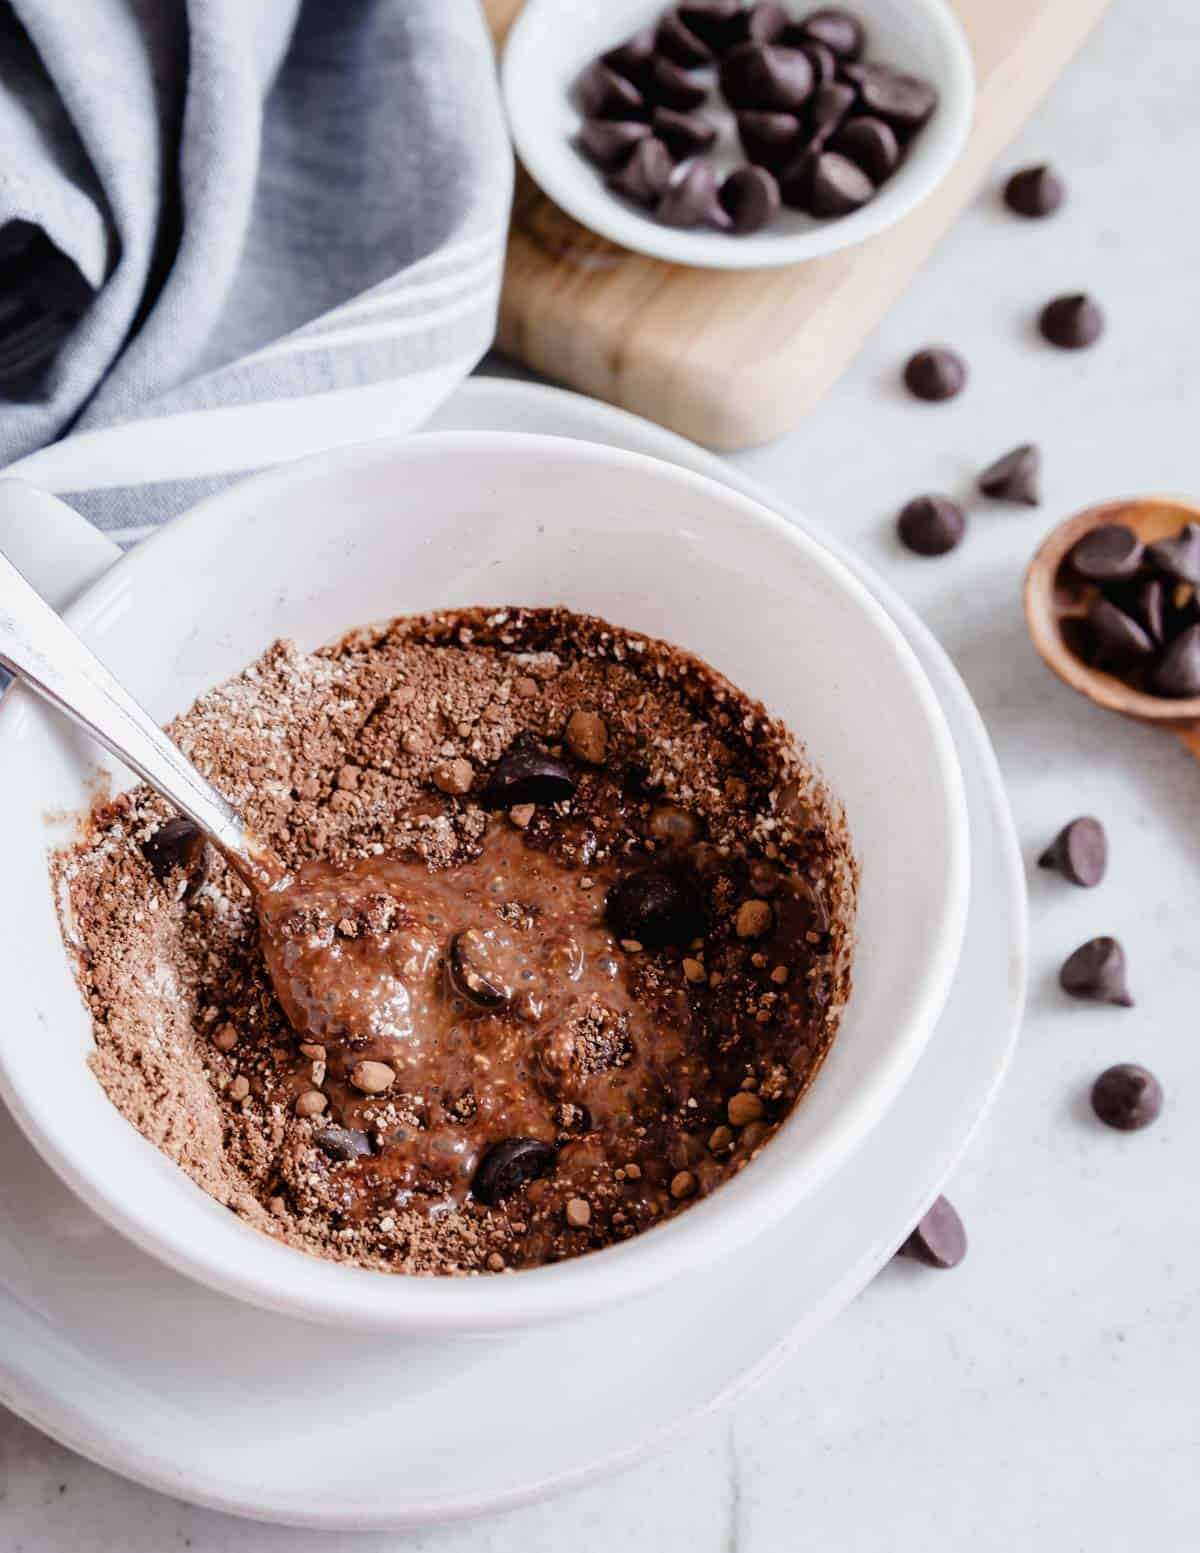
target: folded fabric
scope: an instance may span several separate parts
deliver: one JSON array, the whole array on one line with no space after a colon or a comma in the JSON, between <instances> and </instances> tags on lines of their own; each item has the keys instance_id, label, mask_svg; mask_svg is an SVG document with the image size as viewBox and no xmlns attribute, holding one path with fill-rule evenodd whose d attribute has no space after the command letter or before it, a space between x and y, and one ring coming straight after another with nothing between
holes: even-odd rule
<instances>
[{"instance_id":1,"label":"folded fabric","mask_svg":"<svg viewBox=\"0 0 1200 1553\"><path fill-rule=\"evenodd\" d=\"M238 472L321 447L324 396L360 396L362 432L415 427L472 367L492 339L511 189L511 158L496 86L494 59L478 0L35 0L0 0L0 464L8 464L68 432L81 446L80 469L104 470L97 490L90 472L70 498L102 527L130 540ZM139 451L136 482L123 476L119 448ZM113 437L114 459L95 459L96 438ZM36 480L36 456L21 471Z\"/></svg>"}]
</instances>

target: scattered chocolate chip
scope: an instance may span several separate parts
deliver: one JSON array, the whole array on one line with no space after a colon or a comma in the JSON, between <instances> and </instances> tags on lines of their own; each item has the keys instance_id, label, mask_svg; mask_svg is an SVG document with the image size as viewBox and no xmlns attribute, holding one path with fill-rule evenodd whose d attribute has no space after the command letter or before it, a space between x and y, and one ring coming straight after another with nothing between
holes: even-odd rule
<instances>
[{"instance_id":1,"label":"scattered chocolate chip","mask_svg":"<svg viewBox=\"0 0 1200 1553\"><path fill-rule=\"evenodd\" d=\"M715 52L720 53L737 42L743 23L741 0L687 0L676 8L680 18L689 29L699 37Z\"/></svg>"},{"instance_id":2,"label":"scattered chocolate chip","mask_svg":"<svg viewBox=\"0 0 1200 1553\"><path fill-rule=\"evenodd\" d=\"M805 147L778 172L778 180L782 202L791 208L807 212L810 208L814 176L818 153L814 148Z\"/></svg>"},{"instance_id":3,"label":"scattered chocolate chip","mask_svg":"<svg viewBox=\"0 0 1200 1553\"><path fill-rule=\"evenodd\" d=\"M749 235L764 228L779 210L781 202L779 186L771 172L763 166L745 166L732 172L720 188L719 199L731 222L731 230L738 235Z\"/></svg>"},{"instance_id":4,"label":"scattered chocolate chip","mask_svg":"<svg viewBox=\"0 0 1200 1553\"><path fill-rule=\"evenodd\" d=\"M1088 661L1096 667L1116 669L1125 668L1153 653L1154 645L1149 635L1138 622L1104 597L1098 597L1089 604L1086 618L1090 639Z\"/></svg>"},{"instance_id":5,"label":"scattered chocolate chip","mask_svg":"<svg viewBox=\"0 0 1200 1553\"><path fill-rule=\"evenodd\" d=\"M1062 989L1075 998L1131 1007L1134 1002L1127 989L1126 961L1122 947L1116 939L1107 936L1093 939L1083 944L1069 956L1060 970L1059 978Z\"/></svg>"},{"instance_id":6,"label":"scattered chocolate chip","mask_svg":"<svg viewBox=\"0 0 1200 1553\"><path fill-rule=\"evenodd\" d=\"M712 50L700 37L690 29L677 12L667 12L659 23L656 36L657 50L673 63L685 68L695 68L709 63L712 58Z\"/></svg>"},{"instance_id":7,"label":"scattered chocolate chip","mask_svg":"<svg viewBox=\"0 0 1200 1553\"><path fill-rule=\"evenodd\" d=\"M1092 1108L1099 1120L1115 1129L1129 1131L1139 1130L1153 1123L1161 1113L1163 1102L1163 1091L1158 1079L1145 1068L1135 1064L1122 1063L1105 1070L1096 1080L1091 1093Z\"/></svg>"},{"instance_id":8,"label":"scattered chocolate chip","mask_svg":"<svg viewBox=\"0 0 1200 1553\"><path fill-rule=\"evenodd\" d=\"M979 477L978 485L981 492L997 500L1035 506L1040 504L1041 453L1035 445L1022 445L1008 453L986 468Z\"/></svg>"},{"instance_id":9,"label":"scattered chocolate chip","mask_svg":"<svg viewBox=\"0 0 1200 1553\"><path fill-rule=\"evenodd\" d=\"M656 949L671 945L682 947L704 933L706 925L704 905L695 887L679 870L650 866L627 874L609 889L605 905L606 919L618 941L634 941L646 948Z\"/></svg>"},{"instance_id":10,"label":"scattered chocolate chip","mask_svg":"<svg viewBox=\"0 0 1200 1553\"><path fill-rule=\"evenodd\" d=\"M454 934L449 943L447 958L447 972L452 989L475 1007L486 1009L495 1009L510 1003L513 989L506 984L496 964L489 940L478 929L470 928Z\"/></svg>"},{"instance_id":11,"label":"scattered chocolate chip","mask_svg":"<svg viewBox=\"0 0 1200 1553\"><path fill-rule=\"evenodd\" d=\"M862 169L845 157L835 152L825 152L817 157L813 169L808 208L815 217L831 217L849 214L866 204L874 195L875 187Z\"/></svg>"},{"instance_id":12,"label":"scattered chocolate chip","mask_svg":"<svg viewBox=\"0 0 1200 1553\"><path fill-rule=\"evenodd\" d=\"M842 126L830 142L830 149L839 153L863 169L876 185L882 184L892 173L900 161L900 147L894 131L883 120L869 116L851 119Z\"/></svg>"},{"instance_id":13,"label":"scattered chocolate chip","mask_svg":"<svg viewBox=\"0 0 1200 1553\"><path fill-rule=\"evenodd\" d=\"M919 1222L901 1248L899 1254L924 1262L928 1266L943 1270L951 1269L961 1263L966 1254L967 1244L965 1229L957 1212L946 1198L939 1196Z\"/></svg>"},{"instance_id":14,"label":"scattered chocolate chip","mask_svg":"<svg viewBox=\"0 0 1200 1553\"><path fill-rule=\"evenodd\" d=\"M313 1133L313 1142L330 1158L339 1162L349 1162L361 1157L368 1157L374 1152L368 1135L362 1130L331 1124L320 1128Z\"/></svg>"},{"instance_id":15,"label":"scattered chocolate chip","mask_svg":"<svg viewBox=\"0 0 1200 1553\"><path fill-rule=\"evenodd\" d=\"M738 19L741 41L760 43L773 43L779 40L790 25L791 18L783 6L771 0L760 0L742 13Z\"/></svg>"},{"instance_id":16,"label":"scattered chocolate chip","mask_svg":"<svg viewBox=\"0 0 1200 1553\"><path fill-rule=\"evenodd\" d=\"M1045 305L1039 317L1039 327L1044 339L1057 347L1065 349L1079 349L1092 346L1104 331L1104 316L1098 305L1085 294L1073 294L1054 299Z\"/></svg>"},{"instance_id":17,"label":"scattered chocolate chip","mask_svg":"<svg viewBox=\"0 0 1200 1553\"><path fill-rule=\"evenodd\" d=\"M174 816L163 823L154 834L141 843L141 850L158 881L165 882L175 871L180 871L187 877L186 894L190 896L200 887L207 875L209 864L208 846L203 834L194 822L181 816Z\"/></svg>"},{"instance_id":18,"label":"scattered chocolate chip","mask_svg":"<svg viewBox=\"0 0 1200 1553\"><path fill-rule=\"evenodd\" d=\"M1146 559L1154 568L1170 577L1200 586L1200 524L1189 522L1178 534L1150 545L1146 550Z\"/></svg>"},{"instance_id":19,"label":"scattered chocolate chip","mask_svg":"<svg viewBox=\"0 0 1200 1553\"><path fill-rule=\"evenodd\" d=\"M1028 218L1041 218L1054 213L1063 203L1065 196L1065 186L1054 170L1045 164L1020 169L1008 179L1004 189L1004 199L1010 211Z\"/></svg>"},{"instance_id":20,"label":"scattered chocolate chip","mask_svg":"<svg viewBox=\"0 0 1200 1553\"><path fill-rule=\"evenodd\" d=\"M1038 860L1041 868L1058 870L1070 883L1089 889L1099 884L1103 878L1107 867L1107 840L1103 824L1093 817L1085 816L1073 820L1063 828Z\"/></svg>"},{"instance_id":21,"label":"scattered chocolate chip","mask_svg":"<svg viewBox=\"0 0 1200 1553\"><path fill-rule=\"evenodd\" d=\"M1092 529L1079 540L1070 552L1069 561L1076 574L1086 580L1096 582L1111 582L1130 578L1136 574L1142 562L1144 547L1133 531L1120 524L1105 524Z\"/></svg>"},{"instance_id":22,"label":"scattered chocolate chip","mask_svg":"<svg viewBox=\"0 0 1200 1553\"><path fill-rule=\"evenodd\" d=\"M665 145L654 136L638 143L623 168L609 175L607 182L609 188L645 206L654 206L669 183L675 165Z\"/></svg>"},{"instance_id":23,"label":"scattered chocolate chip","mask_svg":"<svg viewBox=\"0 0 1200 1553\"><path fill-rule=\"evenodd\" d=\"M801 21L796 30L801 39L828 48L838 59L853 61L861 55L865 43L863 24L851 13L835 8L824 8L816 11Z\"/></svg>"},{"instance_id":24,"label":"scattered chocolate chip","mask_svg":"<svg viewBox=\"0 0 1200 1553\"><path fill-rule=\"evenodd\" d=\"M917 352L908 361L904 370L904 382L912 395L927 402L939 402L953 398L961 392L967 381L967 367L962 357L946 347L932 347Z\"/></svg>"},{"instance_id":25,"label":"scattered chocolate chip","mask_svg":"<svg viewBox=\"0 0 1200 1553\"><path fill-rule=\"evenodd\" d=\"M509 809L525 803L548 804L564 801L574 795L576 779L562 762L533 747L526 745L520 748L513 748L500 758L480 799L482 806L489 809Z\"/></svg>"},{"instance_id":26,"label":"scattered chocolate chip","mask_svg":"<svg viewBox=\"0 0 1200 1553\"><path fill-rule=\"evenodd\" d=\"M579 147L590 160L605 171L615 171L627 161L636 145L651 136L651 127L644 122L595 119L589 119L584 122L578 137Z\"/></svg>"},{"instance_id":27,"label":"scattered chocolate chip","mask_svg":"<svg viewBox=\"0 0 1200 1553\"><path fill-rule=\"evenodd\" d=\"M653 69L650 93L659 103L685 112L700 107L708 96L708 88L693 78L686 70L660 55L656 58Z\"/></svg>"},{"instance_id":28,"label":"scattered chocolate chip","mask_svg":"<svg viewBox=\"0 0 1200 1553\"><path fill-rule=\"evenodd\" d=\"M633 83L597 59L582 75L579 82L579 95L586 117L620 120L646 118L648 114L645 98Z\"/></svg>"},{"instance_id":29,"label":"scattered chocolate chip","mask_svg":"<svg viewBox=\"0 0 1200 1553\"><path fill-rule=\"evenodd\" d=\"M486 1206L496 1206L523 1186L549 1173L555 1167L556 1151L549 1145L535 1138L513 1137L494 1144L483 1156L474 1174L472 1188L475 1197Z\"/></svg>"},{"instance_id":30,"label":"scattered chocolate chip","mask_svg":"<svg viewBox=\"0 0 1200 1553\"><path fill-rule=\"evenodd\" d=\"M650 80L655 52L655 28L651 26L640 30L620 44L600 56L600 62L618 75L630 81L643 93Z\"/></svg>"},{"instance_id":31,"label":"scattered chocolate chip","mask_svg":"<svg viewBox=\"0 0 1200 1553\"><path fill-rule=\"evenodd\" d=\"M739 136L749 162L777 171L793 157L800 143L801 129L800 120L791 114L745 110L737 114Z\"/></svg>"},{"instance_id":32,"label":"scattered chocolate chip","mask_svg":"<svg viewBox=\"0 0 1200 1553\"><path fill-rule=\"evenodd\" d=\"M653 131L663 142L677 161L684 161L708 149L716 139L717 129L705 119L697 115L685 114L674 109L660 106L653 111Z\"/></svg>"},{"instance_id":33,"label":"scattered chocolate chip","mask_svg":"<svg viewBox=\"0 0 1200 1553\"><path fill-rule=\"evenodd\" d=\"M823 146L840 127L854 105L856 94L853 88L842 82L836 81L817 85L806 110L810 145Z\"/></svg>"},{"instance_id":34,"label":"scattered chocolate chip","mask_svg":"<svg viewBox=\"0 0 1200 1553\"><path fill-rule=\"evenodd\" d=\"M1151 674L1148 687L1154 694L1172 698L1187 698L1200 697L1200 623L1185 628L1167 647L1160 661Z\"/></svg>"},{"instance_id":35,"label":"scattered chocolate chip","mask_svg":"<svg viewBox=\"0 0 1200 1553\"><path fill-rule=\"evenodd\" d=\"M797 42L812 66L816 83L821 84L837 79L838 59L831 50L823 44L793 39L784 39L796 47Z\"/></svg>"},{"instance_id":36,"label":"scattered chocolate chip","mask_svg":"<svg viewBox=\"0 0 1200 1553\"><path fill-rule=\"evenodd\" d=\"M692 228L703 225L719 230L729 230L732 221L718 199L717 174L709 161L696 161L666 191L657 209L658 219L666 225L678 228Z\"/></svg>"},{"instance_id":37,"label":"scattered chocolate chip","mask_svg":"<svg viewBox=\"0 0 1200 1553\"><path fill-rule=\"evenodd\" d=\"M911 551L924 556L938 556L953 550L963 539L966 529L966 518L961 508L948 497L937 495L925 495L913 499L902 508L897 521L898 532L902 543Z\"/></svg>"},{"instance_id":38,"label":"scattered chocolate chip","mask_svg":"<svg viewBox=\"0 0 1200 1553\"><path fill-rule=\"evenodd\" d=\"M727 101L735 108L796 113L811 97L815 85L812 65L807 56L798 50L772 45L748 43L739 46L724 57L720 68L720 84Z\"/></svg>"},{"instance_id":39,"label":"scattered chocolate chip","mask_svg":"<svg viewBox=\"0 0 1200 1553\"><path fill-rule=\"evenodd\" d=\"M1156 645L1161 645L1165 638L1165 586L1161 580L1153 578L1139 584L1134 591L1130 604L1130 613L1146 631Z\"/></svg>"},{"instance_id":40,"label":"scattered chocolate chip","mask_svg":"<svg viewBox=\"0 0 1200 1553\"><path fill-rule=\"evenodd\" d=\"M881 64L849 64L844 67L843 74L859 88L862 104L868 114L882 119L902 136L910 134L924 125L936 110L938 97L935 87L924 78L898 71Z\"/></svg>"}]
</instances>

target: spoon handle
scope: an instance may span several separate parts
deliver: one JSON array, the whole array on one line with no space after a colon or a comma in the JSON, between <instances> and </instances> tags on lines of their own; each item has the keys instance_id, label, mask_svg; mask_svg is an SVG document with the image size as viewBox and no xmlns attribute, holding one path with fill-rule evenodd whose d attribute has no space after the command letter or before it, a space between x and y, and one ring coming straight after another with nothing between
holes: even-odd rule
<instances>
[{"instance_id":1,"label":"spoon handle","mask_svg":"<svg viewBox=\"0 0 1200 1553\"><path fill-rule=\"evenodd\" d=\"M202 830L246 880L256 887L268 882L272 870L268 853L247 831L238 813L201 774L10 562L0 554L0 662L45 699L76 722Z\"/></svg>"}]
</instances>

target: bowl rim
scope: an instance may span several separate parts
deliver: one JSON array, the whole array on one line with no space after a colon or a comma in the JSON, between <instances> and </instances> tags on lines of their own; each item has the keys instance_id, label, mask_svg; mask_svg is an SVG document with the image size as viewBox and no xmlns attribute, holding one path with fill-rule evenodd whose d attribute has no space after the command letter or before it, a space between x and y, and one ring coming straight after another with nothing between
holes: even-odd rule
<instances>
[{"instance_id":1,"label":"bowl rim","mask_svg":"<svg viewBox=\"0 0 1200 1553\"><path fill-rule=\"evenodd\" d=\"M55 1172L102 1218L148 1253L203 1284L258 1306L316 1322L376 1331L443 1333L491 1332L578 1315L629 1299L711 1259L714 1232L725 1255L774 1223L796 1197L834 1170L887 1109L924 1048L950 988L965 928L969 873L969 841L964 782L945 717L917 657L887 612L846 565L816 539L756 500L701 474L623 449L558 436L471 431L391 436L329 450L255 474L208 497L115 562L65 613L81 633L105 613L132 573L200 535L214 553L220 550L223 524L235 524L250 506L286 510L286 490L353 469L468 456L596 461L637 477L693 488L724 509L726 521L781 537L850 598L884 635L906 675L930 737L946 799L947 869L940 921L931 931L929 955L890 1053L872 1069L871 1079L830 1123L818 1146L774 1180L746 1170L685 1212L601 1252L496 1278L407 1277L334 1263L280 1244L230 1215L242 1255L221 1255L218 1241L198 1248L173 1228L143 1215L129 1193L108 1180L84 1147L65 1143L53 1124L54 1106L32 1103L15 1083L0 1046L0 1092L26 1135ZM19 712L48 720L54 715L17 682L0 703L0 744ZM181 1171L180 1183L200 1191Z\"/></svg>"},{"instance_id":2,"label":"bowl rim","mask_svg":"<svg viewBox=\"0 0 1200 1553\"><path fill-rule=\"evenodd\" d=\"M906 11L921 14L937 34L951 64L944 78L937 80L940 97L936 135L919 139L900 176L859 211L799 233L780 235L767 231L743 237L677 229L661 225L608 192L595 181L595 171L580 155L574 158L571 172L561 176L544 150L547 130L525 83L539 78L536 62L543 30L563 21L551 14L562 0L526 0L505 38L501 64L501 87L510 131L518 158L543 193L587 230L644 256L691 267L733 271L779 267L815 259L861 243L899 222L928 197L958 159L973 123L976 88L974 61L964 28L948 0L901 0Z\"/></svg>"}]
</instances>

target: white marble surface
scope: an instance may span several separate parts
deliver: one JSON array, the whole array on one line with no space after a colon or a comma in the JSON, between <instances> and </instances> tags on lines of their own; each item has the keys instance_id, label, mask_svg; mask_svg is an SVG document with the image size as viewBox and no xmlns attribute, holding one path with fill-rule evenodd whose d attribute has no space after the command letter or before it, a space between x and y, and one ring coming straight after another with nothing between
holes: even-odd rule
<instances>
[{"instance_id":1,"label":"white marble surface","mask_svg":"<svg viewBox=\"0 0 1200 1553\"><path fill-rule=\"evenodd\" d=\"M472 1526L390 1536L341 1537L250 1526L137 1489L72 1456L9 1415L0 1416L0 1553L168 1549L467 1553L618 1548L765 1553L796 1546L870 1553L1121 1553L1140 1542L1166 1553L1200 1546L1200 1421L1195 1380L1200 1344L1200 1048L1197 1032L1200 770L1169 738L1115 722L1074 699L1039 667L1022 633L1018 585L1025 559L1051 521L1099 497L1152 490L1200 494L1200 223L1191 204L1200 144L1200 7L1192 0L1115 0L1111 13L1003 165L1049 156L1070 180L1071 204L1051 223L1016 223L987 194L963 220L824 405L787 439L738 461L860 550L924 612L960 666L993 732L1029 859L1063 819L1090 810L1108 823L1114 856L1109 880L1095 892L1075 891L1032 869L1033 973L1029 1012L1015 1066L998 1105L951 1188L972 1235L969 1260L947 1276L894 1264L817 1344L792 1359L737 1407L667 1454L567 1498ZM975 469L1015 443L1036 438L1046 449L1046 504L1038 511L978 506L965 547L941 562L911 559L893 543L891 518L901 499L927 488L967 493ZM1085 1091L1097 1070L1123 1058L1145 1062L1163 1077L1168 1108L1151 1132L1120 1136L1090 1122ZM1126 941L1137 1007L1129 1011L1066 1004L1053 983L1060 959L1082 939L1104 931ZM1111 327L1101 346L1081 357L1050 352L1030 332L1034 308L1052 293L1088 287L1107 307ZM960 345L975 369L969 393L948 407L914 406L896 387L897 367L911 349L938 340ZM237 1450L236 1419L212 1449Z\"/></svg>"}]
</instances>

